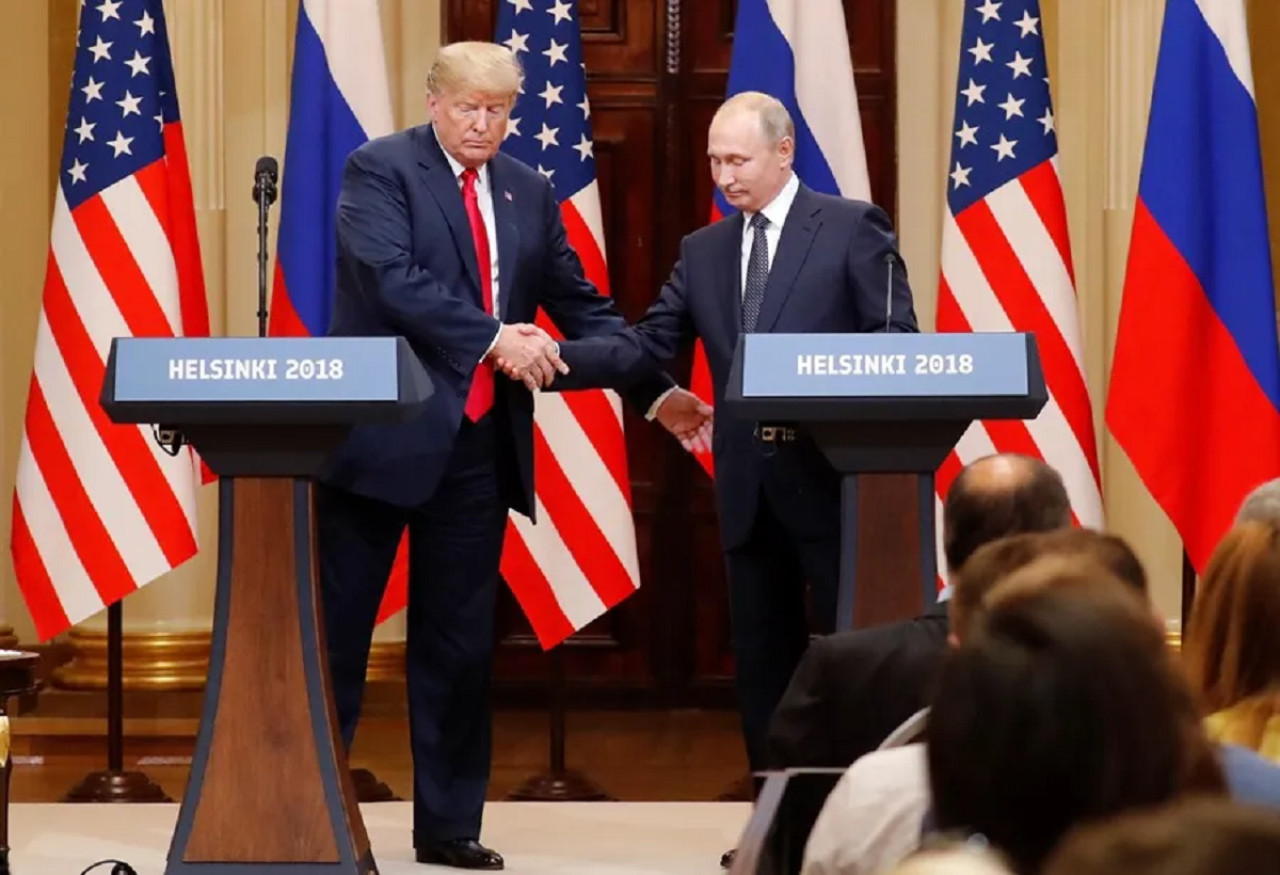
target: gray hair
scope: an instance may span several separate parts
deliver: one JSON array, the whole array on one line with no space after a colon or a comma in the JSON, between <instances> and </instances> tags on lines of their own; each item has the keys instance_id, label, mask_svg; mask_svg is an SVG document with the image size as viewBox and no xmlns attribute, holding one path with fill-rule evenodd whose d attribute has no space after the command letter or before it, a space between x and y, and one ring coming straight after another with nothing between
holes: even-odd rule
<instances>
[{"instance_id":1,"label":"gray hair","mask_svg":"<svg viewBox=\"0 0 1280 875\"><path fill-rule=\"evenodd\" d=\"M436 97L473 90L514 99L523 81L523 68L516 55L503 45L484 41L464 41L445 45L439 50L427 77L427 91Z\"/></svg>"},{"instance_id":2,"label":"gray hair","mask_svg":"<svg viewBox=\"0 0 1280 875\"><path fill-rule=\"evenodd\" d=\"M784 104L772 95L756 91L747 91L736 94L725 101L717 111L716 115L737 111L749 111L756 114L767 142L772 147L776 146L785 138L790 138L794 144L795 136L794 122Z\"/></svg>"},{"instance_id":3,"label":"gray hair","mask_svg":"<svg viewBox=\"0 0 1280 875\"><path fill-rule=\"evenodd\" d=\"M1280 524L1280 477L1259 485L1246 497L1238 512L1236 522L1240 523L1252 521Z\"/></svg>"}]
</instances>

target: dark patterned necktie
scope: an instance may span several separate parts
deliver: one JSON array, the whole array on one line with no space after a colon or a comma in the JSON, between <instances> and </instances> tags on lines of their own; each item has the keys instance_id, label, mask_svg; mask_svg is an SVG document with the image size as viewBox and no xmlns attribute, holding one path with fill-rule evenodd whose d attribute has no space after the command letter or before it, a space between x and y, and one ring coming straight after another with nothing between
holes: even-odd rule
<instances>
[{"instance_id":1,"label":"dark patterned necktie","mask_svg":"<svg viewBox=\"0 0 1280 875\"><path fill-rule=\"evenodd\" d=\"M742 308L742 331L749 333L755 330L761 307L768 278L769 268L768 247L766 237L766 229L770 222L761 211L751 217L750 224L754 231L753 240L749 258Z\"/></svg>"}]
</instances>

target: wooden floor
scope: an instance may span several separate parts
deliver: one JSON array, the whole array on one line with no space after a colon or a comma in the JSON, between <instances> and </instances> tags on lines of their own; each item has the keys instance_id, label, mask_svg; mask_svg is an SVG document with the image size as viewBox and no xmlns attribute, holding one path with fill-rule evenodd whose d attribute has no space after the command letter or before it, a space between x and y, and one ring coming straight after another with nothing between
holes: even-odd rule
<instances>
[{"instance_id":1,"label":"wooden floor","mask_svg":"<svg viewBox=\"0 0 1280 875\"><path fill-rule=\"evenodd\" d=\"M747 767L735 711L592 711L567 715L567 766L588 776L612 797L624 801L713 801L739 789ZM52 691L42 694L34 709L12 718L14 763L10 798L16 802L57 802L88 771L106 767L103 694ZM180 799L187 778L199 712L198 693L125 697L125 769L142 769L174 799ZM499 800L548 766L548 721L541 711L500 711L495 714L493 766L489 797ZM362 722L352 752L352 768L368 768L402 799L411 799L412 786L407 724L397 704L383 704Z\"/></svg>"}]
</instances>

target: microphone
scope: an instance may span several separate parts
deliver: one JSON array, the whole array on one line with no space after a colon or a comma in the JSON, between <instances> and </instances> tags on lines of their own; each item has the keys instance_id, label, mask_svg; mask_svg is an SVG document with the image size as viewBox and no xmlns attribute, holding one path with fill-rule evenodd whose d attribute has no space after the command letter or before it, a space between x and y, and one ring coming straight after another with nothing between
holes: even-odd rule
<instances>
[{"instance_id":1,"label":"microphone","mask_svg":"<svg viewBox=\"0 0 1280 875\"><path fill-rule=\"evenodd\" d=\"M275 202L277 195L276 184L278 180L278 164L275 158L271 156L263 156L258 159L255 168L255 178L253 194L253 201L260 204L265 199L267 207Z\"/></svg>"},{"instance_id":2,"label":"microphone","mask_svg":"<svg viewBox=\"0 0 1280 875\"><path fill-rule=\"evenodd\" d=\"M258 206L258 337L265 337L267 332L267 263L268 259L267 246L267 215L270 205L275 202L277 195L278 163L273 156L261 156L256 163L254 174L253 200Z\"/></svg>"},{"instance_id":3,"label":"microphone","mask_svg":"<svg viewBox=\"0 0 1280 875\"><path fill-rule=\"evenodd\" d=\"M886 293L885 303L886 309L885 332L888 333L891 324L892 306L893 278L893 268L896 258L894 251L890 251L885 254L884 260L887 266Z\"/></svg>"}]
</instances>

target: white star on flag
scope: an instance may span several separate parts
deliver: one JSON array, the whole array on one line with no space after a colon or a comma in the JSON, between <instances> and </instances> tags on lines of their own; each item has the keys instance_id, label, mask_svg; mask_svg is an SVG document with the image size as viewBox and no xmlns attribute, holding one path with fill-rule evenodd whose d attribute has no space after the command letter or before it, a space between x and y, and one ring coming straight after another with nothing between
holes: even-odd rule
<instances>
[{"instance_id":1,"label":"white star on flag","mask_svg":"<svg viewBox=\"0 0 1280 875\"><path fill-rule=\"evenodd\" d=\"M546 108L550 108L553 103L562 103L561 94L563 90L563 86L554 86L548 81L539 96L543 98L546 104Z\"/></svg>"},{"instance_id":2,"label":"white star on flag","mask_svg":"<svg viewBox=\"0 0 1280 875\"><path fill-rule=\"evenodd\" d=\"M956 189L963 185L969 185L969 175L972 169L963 167L957 161L954 171L949 175L954 182Z\"/></svg>"},{"instance_id":3,"label":"white star on flag","mask_svg":"<svg viewBox=\"0 0 1280 875\"><path fill-rule=\"evenodd\" d=\"M85 172L88 166L87 164L82 164L77 158L67 172L72 176L73 184L85 181Z\"/></svg>"},{"instance_id":4,"label":"white star on flag","mask_svg":"<svg viewBox=\"0 0 1280 875\"><path fill-rule=\"evenodd\" d=\"M512 116L509 120L507 129L504 137L504 141L507 137L514 136L520 136L519 126L520 122L520 119Z\"/></svg>"},{"instance_id":5,"label":"white star on flag","mask_svg":"<svg viewBox=\"0 0 1280 875\"><path fill-rule=\"evenodd\" d=\"M970 144L977 145L976 134L978 127L969 125L967 121L962 121L962 127L955 133L960 141L960 148Z\"/></svg>"},{"instance_id":6,"label":"white star on flag","mask_svg":"<svg viewBox=\"0 0 1280 875\"><path fill-rule=\"evenodd\" d=\"M1037 121L1043 125L1045 134L1047 135L1055 130L1055 123L1051 108L1046 108L1044 115L1038 118Z\"/></svg>"},{"instance_id":7,"label":"white star on flag","mask_svg":"<svg viewBox=\"0 0 1280 875\"><path fill-rule=\"evenodd\" d=\"M582 133L580 142L572 147L580 153L580 160L584 161L593 156L593 143Z\"/></svg>"},{"instance_id":8,"label":"white star on flag","mask_svg":"<svg viewBox=\"0 0 1280 875\"><path fill-rule=\"evenodd\" d=\"M560 128L549 128L545 122L542 125L542 129L535 137L542 145L544 152L549 146L558 145L557 135Z\"/></svg>"},{"instance_id":9,"label":"white star on flag","mask_svg":"<svg viewBox=\"0 0 1280 875\"><path fill-rule=\"evenodd\" d=\"M122 154L131 154L130 145L134 139L133 137L124 137L122 131L118 131L115 140L108 141L107 145L111 146L115 153L115 157L119 157Z\"/></svg>"},{"instance_id":10,"label":"white star on flag","mask_svg":"<svg viewBox=\"0 0 1280 875\"><path fill-rule=\"evenodd\" d=\"M984 43L980 37L978 37L974 46L967 50L974 56L975 61L975 65L979 64L983 61L992 62L991 51L995 43Z\"/></svg>"},{"instance_id":11,"label":"white star on flag","mask_svg":"<svg viewBox=\"0 0 1280 875\"><path fill-rule=\"evenodd\" d=\"M549 49L541 53L549 59L550 66L554 67L557 62L567 62L566 52L568 47L567 43L563 45L557 43L552 37Z\"/></svg>"},{"instance_id":12,"label":"white star on flag","mask_svg":"<svg viewBox=\"0 0 1280 875\"><path fill-rule=\"evenodd\" d=\"M154 26L154 19L151 18L148 12L144 10L143 17L132 23L140 29L139 38L149 34L154 35L155 31Z\"/></svg>"},{"instance_id":13,"label":"white star on flag","mask_svg":"<svg viewBox=\"0 0 1280 875\"><path fill-rule=\"evenodd\" d=\"M121 107L123 111L123 118L131 114L140 114L139 105L143 97L135 97L126 89L125 96L122 100L116 102L116 105Z\"/></svg>"},{"instance_id":14,"label":"white star on flag","mask_svg":"<svg viewBox=\"0 0 1280 875\"><path fill-rule=\"evenodd\" d=\"M996 105L1005 111L1007 121L1015 116L1022 116L1022 106L1026 99L1015 99L1011 93L1007 97L1006 101Z\"/></svg>"},{"instance_id":15,"label":"white star on flag","mask_svg":"<svg viewBox=\"0 0 1280 875\"><path fill-rule=\"evenodd\" d=\"M124 62L132 70L131 77L136 76L140 73L150 75L150 72L147 67L151 59L150 57L142 57L136 49L133 58Z\"/></svg>"},{"instance_id":16,"label":"white star on flag","mask_svg":"<svg viewBox=\"0 0 1280 875\"><path fill-rule=\"evenodd\" d=\"M97 123L90 123L82 115L81 124L73 130L80 137L79 142L83 143L87 140L94 140L92 132Z\"/></svg>"},{"instance_id":17,"label":"white star on flag","mask_svg":"<svg viewBox=\"0 0 1280 875\"><path fill-rule=\"evenodd\" d=\"M1017 144L1017 140L1009 141L1002 132L999 142L990 147L997 152L998 161L1002 160L1006 157L1010 158L1014 158L1014 148Z\"/></svg>"},{"instance_id":18,"label":"white star on flag","mask_svg":"<svg viewBox=\"0 0 1280 875\"><path fill-rule=\"evenodd\" d=\"M91 75L86 85L80 89L86 96L86 104L95 100L102 100L101 90L104 83L95 81Z\"/></svg>"},{"instance_id":19,"label":"white star on flag","mask_svg":"<svg viewBox=\"0 0 1280 875\"><path fill-rule=\"evenodd\" d=\"M109 50L113 43L109 42L104 42L100 34L94 45L89 47L89 51L94 55L94 63L104 59L111 60Z\"/></svg>"},{"instance_id":20,"label":"white star on flag","mask_svg":"<svg viewBox=\"0 0 1280 875\"><path fill-rule=\"evenodd\" d=\"M517 54L522 51L528 52L528 34L518 34L513 28L511 35L503 44L506 45L513 54Z\"/></svg>"},{"instance_id":21,"label":"white star on flag","mask_svg":"<svg viewBox=\"0 0 1280 875\"><path fill-rule=\"evenodd\" d=\"M1024 10L1023 18L1015 22L1015 26L1019 27L1021 31L1021 36L1024 38L1029 35L1038 33L1037 26L1040 18L1030 16L1029 10Z\"/></svg>"},{"instance_id":22,"label":"white star on flag","mask_svg":"<svg viewBox=\"0 0 1280 875\"><path fill-rule=\"evenodd\" d=\"M110 18L119 19L120 17L117 11L122 4L124 0L104 0L99 6L95 7L96 11L101 13L103 23Z\"/></svg>"},{"instance_id":23,"label":"white star on flag","mask_svg":"<svg viewBox=\"0 0 1280 875\"><path fill-rule=\"evenodd\" d=\"M532 6L529 0L505 0L509 3L514 6L516 15L523 11L532 11Z\"/></svg>"},{"instance_id":24,"label":"white star on flag","mask_svg":"<svg viewBox=\"0 0 1280 875\"><path fill-rule=\"evenodd\" d=\"M1000 18L998 11L1003 4L999 2L992 2L992 0L986 0L986 2L975 10L982 15L984 24L993 19L999 20Z\"/></svg>"},{"instance_id":25,"label":"white star on flag","mask_svg":"<svg viewBox=\"0 0 1280 875\"><path fill-rule=\"evenodd\" d=\"M1023 58L1019 52L1015 52L1015 59L1005 65L1013 71L1013 77L1015 80L1024 75L1030 77L1030 66L1032 62L1033 58Z\"/></svg>"},{"instance_id":26,"label":"white star on flag","mask_svg":"<svg viewBox=\"0 0 1280 875\"><path fill-rule=\"evenodd\" d=\"M976 84L971 77L967 89L963 89L959 92L966 97L968 101L968 106L972 106L976 102L985 103L983 95L986 86Z\"/></svg>"},{"instance_id":27,"label":"white star on flag","mask_svg":"<svg viewBox=\"0 0 1280 875\"><path fill-rule=\"evenodd\" d=\"M555 19L553 25L558 24L562 21L566 21L570 20L571 14L571 7L569 3L562 0L557 0L552 7L547 10L548 14L552 15Z\"/></svg>"}]
</instances>

